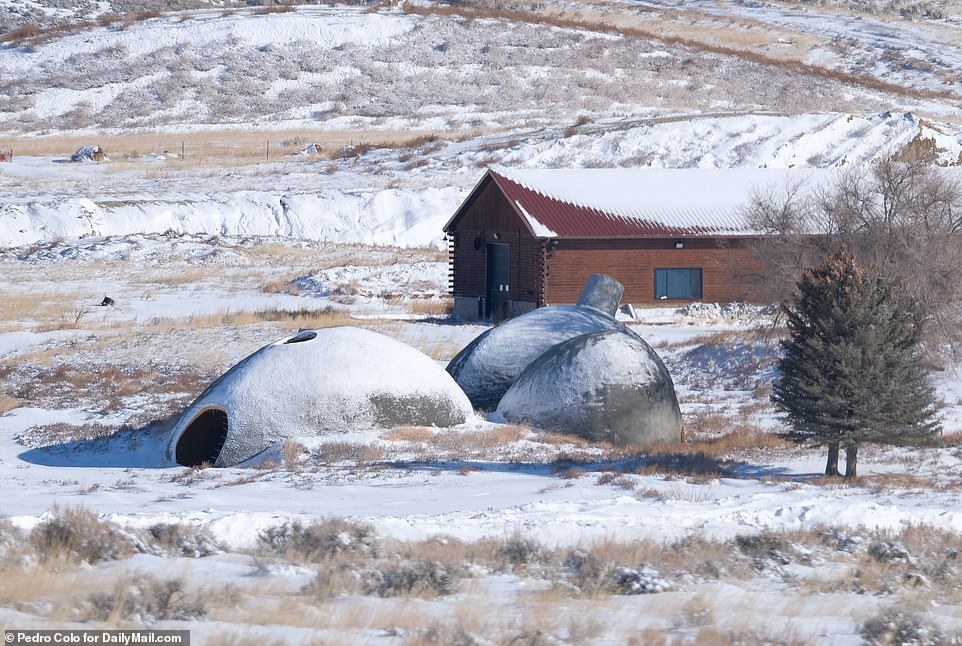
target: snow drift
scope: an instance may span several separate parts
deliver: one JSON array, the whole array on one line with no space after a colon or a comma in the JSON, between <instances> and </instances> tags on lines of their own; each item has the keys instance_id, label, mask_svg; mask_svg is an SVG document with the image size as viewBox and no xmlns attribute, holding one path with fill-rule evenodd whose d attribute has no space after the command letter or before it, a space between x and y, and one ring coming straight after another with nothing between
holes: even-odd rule
<instances>
[{"instance_id":1,"label":"snow drift","mask_svg":"<svg viewBox=\"0 0 962 646\"><path fill-rule=\"evenodd\" d=\"M17 247L60 238L73 239L88 236L117 236L141 233L165 233L246 236L281 236L297 239L411 247L444 247L442 227L462 195L459 188L404 190L394 189L350 192L334 191L292 194L255 191L180 196L176 199L133 199L96 201L88 198L71 198L46 201L0 203L0 246Z\"/></svg>"}]
</instances>

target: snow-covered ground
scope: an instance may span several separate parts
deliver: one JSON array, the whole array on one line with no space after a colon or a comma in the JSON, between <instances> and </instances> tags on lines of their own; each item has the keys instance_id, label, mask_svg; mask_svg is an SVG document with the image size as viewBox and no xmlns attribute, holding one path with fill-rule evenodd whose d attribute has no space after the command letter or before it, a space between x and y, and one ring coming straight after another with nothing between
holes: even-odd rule
<instances>
[{"instance_id":1,"label":"snow-covered ground","mask_svg":"<svg viewBox=\"0 0 962 646\"><path fill-rule=\"evenodd\" d=\"M0 417L0 515L27 532L64 510L81 507L129 532L144 532L160 523L182 523L213 538L224 553L197 559L149 553L93 566L101 587L114 585L120 567L162 578L174 567L189 589L208 581L238 586L243 603L278 603L276 595L293 600L316 575L316 564L263 555L263 533L296 521L306 524L333 517L370 524L380 541L395 541L401 551L438 540L511 546L524 538L555 554L543 562L498 567L481 559L451 593L418 603L419 611L448 626L462 604L510 604L510 596L540 589L550 616L578 600L549 590L576 575L553 561L572 549L597 550L605 543L670 546L706 540L734 560L724 568L746 567L749 574L646 573L643 581L666 581L663 601L613 594L589 614L642 612L653 603L670 603L672 617L616 621L598 628L592 643L622 643L632 631L647 628L669 636L708 639L706 625L730 632L750 619L757 634L777 639L782 633L759 612L721 599L750 590L775 598L799 643L859 643L859 625L887 607L888 597L874 588L860 592L832 582L835 571L849 572L887 540L902 547L913 527L955 535L962 530L962 453L955 447L924 449L866 449L860 464L864 478L851 486L821 479L822 452L761 440L778 425L766 396L775 350L770 316L754 307L643 308L629 324L661 353L673 375L695 454L624 451L581 444L477 415L455 429L403 429L338 438L304 438L240 468L192 470L169 463L163 453L172 422L188 402L222 371L266 343L300 327L344 323L369 327L422 349L442 365L485 328L437 320L424 306L440 302L447 266L436 252L246 238L217 238L168 234L84 239L6 250L0 256L5 313L0 340L4 415ZM386 623L350 628L333 619L311 619L310 626L331 628L359 643L409 643L419 632L382 616L397 600L371 614ZM212 643L222 633L257 631L257 621L210 609L219 619L127 619L167 627L188 627ZM960 376L950 369L937 377L946 437L962 432ZM66 625L36 604L0 608L3 623L30 626ZM755 534L781 541L782 557L749 557L745 541ZM962 608L947 598L924 619L954 631ZM812 602L812 587L833 591L833 604L793 611L789 608ZM580 643L571 626L544 621L542 628L557 639ZM677 618L701 603L712 618L694 626ZM302 622L287 619L282 639L302 644ZM480 637L513 631L508 612L504 623L474 630ZM935 582L897 593L915 603L924 590L944 589ZM824 546L825 535L848 541L846 551ZM744 438L726 448L711 443L725 437ZM337 604L363 603L364 596L346 595ZM82 603L74 611L75 621L90 620ZM925 559L918 553L912 562L924 572ZM105 293L116 305L96 307Z\"/></svg>"},{"instance_id":2,"label":"snow-covered ground","mask_svg":"<svg viewBox=\"0 0 962 646\"><path fill-rule=\"evenodd\" d=\"M129 3L0 0L0 28L36 20L42 30L0 44L0 153L13 150L13 162L0 162L0 627L189 627L196 644L480 644L778 644L938 643L962 631L958 555L962 549L962 373L951 359L934 375L947 446L927 449L868 447L861 452L859 481L822 479L823 452L784 444L771 433L781 428L768 400L779 331L764 309L708 305L640 310L630 324L662 355L676 383L689 444L635 453L586 444L479 414L453 429L403 428L279 444L247 465L223 469L187 469L168 462L163 451L178 414L215 378L259 347L304 328L357 324L409 343L443 365L486 327L450 321L442 225L487 168L818 169L860 168L887 155L915 151L946 167L962 165L960 17L956 4L916 2L544 2L514 13L479 2L449 9L424 1L399 7L330 5L264 10L199 0L176 4L185 10L119 16ZM102 144L109 162L66 163L78 146ZM96 540L57 547L63 518ZM81 28L42 29L75 18L98 21ZM305 553L312 541L328 552Z\"/></svg>"}]
</instances>

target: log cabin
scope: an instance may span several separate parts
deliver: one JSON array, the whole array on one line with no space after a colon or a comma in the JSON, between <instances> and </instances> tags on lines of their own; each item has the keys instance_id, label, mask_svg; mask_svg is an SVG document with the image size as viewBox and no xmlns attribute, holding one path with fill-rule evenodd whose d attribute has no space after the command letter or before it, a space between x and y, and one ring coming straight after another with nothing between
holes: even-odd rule
<instances>
[{"instance_id":1,"label":"log cabin","mask_svg":"<svg viewBox=\"0 0 962 646\"><path fill-rule=\"evenodd\" d=\"M746 208L755 192L781 191L789 181L807 181L814 171L751 169L515 169L489 168L443 228L449 244L450 286L456 315L465 320L503 319L549 304L575 303L588 276L596 272L611 275L625 286L623 302L635 305L677 305L695 301L718 302L761 302L760 296L752 286L763 266L750 243L763 233L751 229L746 221Z\"/></svg>"}]
</instances>

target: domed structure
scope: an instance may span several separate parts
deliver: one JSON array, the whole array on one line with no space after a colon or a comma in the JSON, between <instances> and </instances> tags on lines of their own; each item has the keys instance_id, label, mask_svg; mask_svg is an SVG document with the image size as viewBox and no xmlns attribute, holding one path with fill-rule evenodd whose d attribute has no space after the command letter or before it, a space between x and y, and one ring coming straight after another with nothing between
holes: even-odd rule
<instances>
[{"instance_id":1,"label":"domed structure","mask_svg":"<svg viewBox=\"0 0 962 646\"><path fill-rule=\"evenodd\" d=\"M625 330L624 325L606 313L593 307L576 305L558 305L540 308L501 323L480 335L454 357L448 365L447 370L466 394L475 407L484 410L494 410L504 394L529 364L554 345L583 334L607 330Z\"/></svg>"},{"instance_id":2,"label":"domed structure","mask_svg":"<svg viewBox=\"0 0 962 646\"><path fill-rule=\"evenodd\" d=\"M606 441L619 446L643 446L657 441L676 442L680 439L682 420L671 377L662 361L646 342L630 330L613 330L586 334L572 338L553 347L528 366L502 398L497 410L509 421L531 423L544 429L582 437L590 441Z\"/></svg>"},{"instance_id":3,"label":"domed structure","mask_svg":"<svg viewBox=\"0 0 962 646\"><path fill-rule=\"evenodd\" d=\"M333 435L401 425L450 426L462 423L472 414L471 403L452 378L429 357L405 344L375 332L352 326L303 331L268 345L236 364L203 392L182 415L173 430L167 449L168 458L188 467L206 462L218 467L235 465L256 455L278 441L293 437Z\"/></svg>"}]
</instances>

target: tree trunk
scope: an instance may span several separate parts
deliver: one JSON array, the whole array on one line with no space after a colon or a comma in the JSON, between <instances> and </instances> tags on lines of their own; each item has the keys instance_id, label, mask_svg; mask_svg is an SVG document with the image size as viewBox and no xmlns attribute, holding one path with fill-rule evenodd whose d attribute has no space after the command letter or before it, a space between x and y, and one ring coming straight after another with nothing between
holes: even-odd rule
<instances>
[{"instance_id":1,"label":"tree trunk","mask_svg":"<svg viewBox=\"0 0 962 646\"><path fill-rule=\"evenodd\" d=\"M858 445L854 444L846 447L846 462L845 477L846 479L855 478L857 475L857 459Z\"/></svg>"},{"instance_id":2,"label":"tree trunk","mask_svg":"<svg viewBox=\"0 0 962 646\"><path fill-rule=\"evenodd\" d=\"M828 457L825 472L825 476L838 476L839 474L838 466L839 456L839 443L830 443L828 446Z\"/></svg>"}]
</instances>

